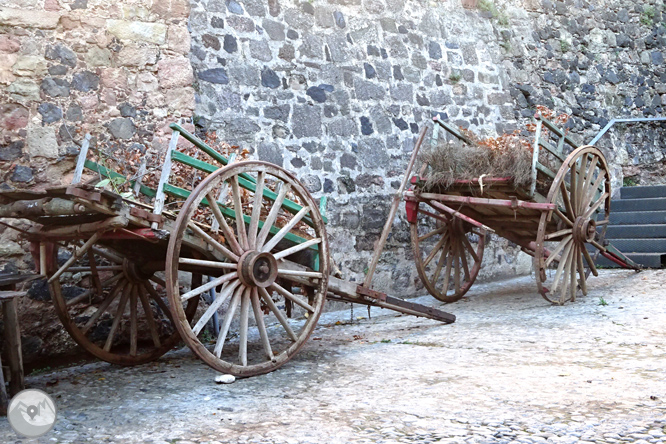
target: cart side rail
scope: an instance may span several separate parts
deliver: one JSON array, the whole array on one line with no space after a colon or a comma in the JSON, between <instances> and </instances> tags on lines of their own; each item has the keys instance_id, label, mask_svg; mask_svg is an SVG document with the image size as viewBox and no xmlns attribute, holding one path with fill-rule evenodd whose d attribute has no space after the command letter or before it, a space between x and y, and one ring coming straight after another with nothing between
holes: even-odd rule
<instances>
[{"instance_id":1,"label":"cart side rail","mask_svg":"<svg viewBox=\"0 0 666 444\"><path fill-rule=\"evenodd\" d=\"M178 141L181 136L219 163L226 165L234 161L235 154L227 158L174 122L170 127L173 131L167 152L165 156L159 183L156 190L141 183L141 175L135 179L131 179L100 164L86 159L89 145L90 136L86 134L77 163L77 168L72 184L80 183L83 167L94 172L105 178L119 178L127 181L137 194L142 194L154 200L153 214L162 215L167 196L183 199L187 199L192 192L169 183L173 162L180 163L206 173L212 173L221 167L185 154L177 149ZM253 192L256 190L256 179L243 173L239 179L239 186ZM303 207L292 201L285 199L282 205L285 210L296 215ZM284 237L291 242L302 243L308 240L291 232ZM231 219L235 218L235 213L224 206L221 202L216 202L223 214ZM276 193L264 187L263 194L266 199L273 201L278 197ZM322 198L320 202L320 211L325 224L327 220L324 214L325 210L326 199ZM305 217L302 221L311 226L312 222L309 217ZM272 227L270 233L275 235L280 229L276 227ZM152 228L159 229L160 222L152 222ZM208 201L204 198L203 205L209 205Z\"/></svg>"}]
</instances>

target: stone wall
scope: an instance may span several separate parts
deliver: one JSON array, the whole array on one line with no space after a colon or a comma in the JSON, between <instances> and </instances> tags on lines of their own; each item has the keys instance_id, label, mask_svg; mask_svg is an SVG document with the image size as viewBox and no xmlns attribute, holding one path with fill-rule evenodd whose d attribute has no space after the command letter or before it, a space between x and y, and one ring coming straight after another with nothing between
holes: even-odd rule
<instances>
[{"instance_id":1,"label":"stone wall","mask_svg":"<svg viewBox=\"0 0 666 444\"><path fill-rule=\"evenodd\" d=\"M563 1L537 1L509 1L501 3L498 9L509 18L507 26L501 26L494 19L496 32L505 50L502 67L510 82L509 89L516 106L514 118L520 120L531 117L536 103L573 115L567 127L581 143L591 141L612 118L641 118L661 116L666 105L666 66L664 59L666 36L664 1L608 0L584 1L571 0ZM663 143L666 133L662 124L619 124L599 141L613 169L613 188L617 191L626 177L628 183L647 184L666 182L666 149Z\"/></svg>"},{"instance_id":2,"label":"stone wall","mask_svg":"<svg viewBox=\"0 0 666 444\"><path fill-rule=\"evenodd\" d=\"M573 116L566 127L581 144L589 142L612 117L646 117L660 115L664 87L662 1L554 1L517 0L482 2L466 10L459 2L429 2L413 0L316 0L312 2L285 2L194 0L190 20L193 44L190 56L195 72L198 97L195 120L202 130L216 130L220 138L256 149L258 157L281 165L297 174L316 196L329 195L329 230L334 260L348 278L360 280L387 213L390 196L398 186L419 129L436 113L481 135L494 135L525 128L539 104ZM618 126L600 142L611 164L614 190L618 190L627 175L637 183L664 182L662 128L651 124L642 130ZM377 279L379 288L401 294L410 294L421 289L411 258L407 224L402 216L397 220ZM530 271L530 261L505 241L491 243L480 279Z\"/></svg>"},{"instance_id":3,"label":"stone wall","mask_svg":"<svg viewBox=\"0 0 666 444\"><path fill-rule=\"evenodd\" d=\"M503 51L492 22L475 10L464 10L458 2L439 2L432 6L425 2L396 0L317 0L310 2L193 0L190 21L193 43L190 58L195 71L197 92L196 123L204 130L217 131L219 138L255 149L257 156L294 171L316 197L327 195L330 220L328 231L334 260L347 279L361 280L388 213L391 196L399 186L420 127L437 114L487 136L514 127L513 102L501 63ZM421 288L411 256L408 226L401 211L376 277L377 288L408 296ZM529 272L529 259L517 260L516 251L505 243L493 244L487 255L486 275Z\"/></svg>"},{"instance_id":4,"label":"stone wall","mask_svg":"<svg viewBox=\"0 0 666 444\"><path fill-rule=\"evenodd\" d=\"M85 133L93 134L93 148L97 145L113 150L138 150L159 155L164 146L168 131L167 124L181 117L191 121L194 99L192 68L187 57L190 49L190 38L187 26L189 3L183 0L122 0L111 3L99 0L2 0L0 8L0 168L2 187L43 187L69 183L79 145ZM43 352L53 353L71 346L50 308L49 296L43 292L31 292L30 297L22 302L22 321L25 332L40 332L38 336L24 337L28 360ZM0 255L7 268L29 267L30 260L18 238L18 232L1 226L0 231Z\"/></svg>"}]
</instances>

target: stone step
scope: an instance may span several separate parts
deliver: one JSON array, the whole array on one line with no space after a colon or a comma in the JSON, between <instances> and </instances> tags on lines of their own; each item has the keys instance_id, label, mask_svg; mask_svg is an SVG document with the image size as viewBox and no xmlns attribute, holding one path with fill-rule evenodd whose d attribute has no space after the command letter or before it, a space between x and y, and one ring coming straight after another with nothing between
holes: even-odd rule
<instances>
[{"instance_id":1,"label":"stone step","mask_svg":"<svg viewBox=\"0 0 666 444\"><path fill-rule=\"evenodd\" d=\"M632 239L614 239L611 241L614 246L624 254L635 253L655 253L666 252L666 238L652 239L638 239L634 238Z\"/></svg>"},{"instance_id":2,"label":"stone step","mask_svg":"<svg viewBox=\"0 0 666 444\"><path fill-rule=\"evenodd\" d=\"M649 238L666 238L666 224L652 224L648 225L613 225L609 226L606 232L606 239L610 240L615 239Z\"/></svg>"},{"instance_id":3,"label":"stone step","mask_svg":"<svg viewBox=\"0 0 666 444\"><path fill-rule=\"evenodd\" d=\"M647 268L666 268L666 254L658 253L632 253L626 254L625 255L636 263L642 265ZM599 266L609 268L621 268L620 266L599 254L596 263Z\"/></svg>"},{"instance_id":4,"label":"stone step","mask_svg":"<svg viewBox=\"0 0 666 444\"><path fill-rule=\"evenodd\" d=\"M610 218L610 225L636 225L659 224L666 224L666 211L631 212L617 212L611 211Z\"/></svg>"},{"instance_id":5,"label":"stone step","mask_svg":"<svg viewBox=\"0 0 666 444\"><path fill-rule=\"evenodd\" d=\"M627 199L613 200L611 203L611 212L646 211L657 211L666 210L666 198L637 198L635 199Z\"/></svg>"},{"instance_id":6,"label":"stone step","mask_svg":"<svg viewBox=\"0 0 666 444\"><path fill-rule=\"evenodd\" d=\"M654 186L646 186L624 187L620 188L621 198L622 199L651 198L666 197L666 185L658 185Z\"/></svg>"}]
</instances>

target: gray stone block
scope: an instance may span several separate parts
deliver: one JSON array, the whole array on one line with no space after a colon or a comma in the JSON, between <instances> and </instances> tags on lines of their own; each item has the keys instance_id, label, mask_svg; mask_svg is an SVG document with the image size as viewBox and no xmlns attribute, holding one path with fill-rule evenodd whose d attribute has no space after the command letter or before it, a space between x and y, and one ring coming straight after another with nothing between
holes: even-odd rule
<instances>
[{"instance_id":1,"label":"gray stone block","mask_svg":"<svg viewBox=\"0 0 666 444\"><path fill-rule=\"evenodd\" d=\"M299 138L304 137L322 137L321 107L305 105L294 106L292 117L292 129L294 136Z\"/></svg>"},{"instance_id":2,"label":"gray stone block","mask_svg":"<svg viewBox=\"0 0 666 444\"><path fill-rule=\"evenodd\" d=\"M413 85L406 83L399 83L391 85L390 90L391 98L396 101L400 101L412 103L413 101Z\"/></svg>"},{"instance_id":3,"label":"gray stone block","mask_svg":"<svg viewBox=\"0 0 666 444\"><path fill-rule=\"evenodd\" d=\"M99 77L91 72L87 71L83 71L75 74L72 79L71 87L79 91L88 92L93 90L97 90L99 86Z\"/></svg>"},{"instance_id":4,"label":"gray stone block","mask_svg":"<svg viewBox=\"0 0 666 444\"><path fill-rule=\"evenodd\" d=\"M359 141L358 147L359 151L358 155L358 159L363 167L372 169L377 168L383 168L388 164L389 158L383 141L375 138L364 138Z\"/></svg>"},{"instance_id":5,"label":"gray stone block","mask_svg":"<svg viewBox=\"0 0 666 444\"><path fill-rule=\"evenodd\" d=\"M268 44L265 40L251 40L249 43L250 53L251 57L264 62L268 62L272 60L272 56L270 48Z\"/></svg>"},{"instance_id":6,"label":"gray stone block","mask_svg":"<svg viewBox=\"0 0 666 444\"><path fill-rule=\"evenodd\" d=\"M259 160L266 161L282 167L284 162L283 153L283 149L279 145L275 143L264 142L258 145L257 154Z\"/></svg>"},{"instance_id":7,"label":"gray stone block","mask_svg":"<svg viewBox=\"0 0 666 444\"><path fill-rule=\"evenodd\" d=\"M262 23L263 27L266 31L271 40L280 41L285 41L285 28L283 24L279 22L269 19L264 19Z\"/></svg>"},{"instance_id":8,"label":"gray stone block","mask_svg":"<svg viewBox=\"0 0 666 444\"><path fill-rule=\"evenodd\" d=\"M56 122L62 119L63 114L61 108L51 103L46 102L39 105L38 110L42 117L42 124L48 124Z\"/></svg>"},{"instance_id":9,"label":"gray stone block","mask_svg":"<svg viewBox=\"0 0 666 444\"><path fill-rule=\"evenodd\" d=\"M382 85L356 78L354 81L354 89L356 93L356 99L366 101L373 100L382 100L385 96L386 92L384 86Z\"/></svg>"},{"instance_id":10,"label":"gray stone block","mask_svg":"<svg viewBox=\"0 0 666 444\"><path fill-rule=\"evenodd\" d=\"M117 118L108 123L108 128L114 138L126 140L132 138L136 131L134 123L131 118Z\"/></svg>"}]
</instances>

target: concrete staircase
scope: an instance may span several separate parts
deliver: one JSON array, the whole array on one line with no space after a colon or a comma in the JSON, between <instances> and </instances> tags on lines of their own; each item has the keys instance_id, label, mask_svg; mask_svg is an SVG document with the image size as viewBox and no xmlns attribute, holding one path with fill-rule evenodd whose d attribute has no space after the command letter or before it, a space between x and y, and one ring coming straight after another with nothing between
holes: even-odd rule
<instances>
[{"instance_id":1,"label":"concrete staircase","mask_svg":"<svg viewBox=\"0 0 666 444\"><path fill-rule=\"evenodd\" d=\"M620 198L611 202L610 222L606 234L606 239L624 254L635 262L649 268L661 268L666 267L666 185L658 186L624 187L620 190ZM611 267L617 267L617 265L599 255L597 262L600 266Z\"/></svg>"}]
</instances>

